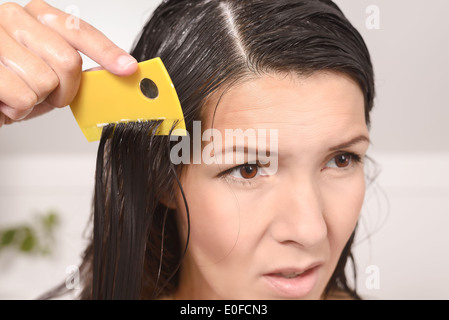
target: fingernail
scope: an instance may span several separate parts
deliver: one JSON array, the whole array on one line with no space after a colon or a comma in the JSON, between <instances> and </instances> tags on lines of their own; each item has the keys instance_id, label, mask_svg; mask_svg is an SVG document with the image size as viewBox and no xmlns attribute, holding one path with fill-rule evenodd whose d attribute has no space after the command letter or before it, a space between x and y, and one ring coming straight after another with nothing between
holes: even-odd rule
<instances>
[{"instance_id":1,"label":"fingernail","mask_svg":"<svg viewBox=\"0 0 449 320\"><path fill-rule=\"evenodd\" d=\"M127 55L123 55L119 57L117 61L120 68L124 69L128 69L130 65L137 64L137 61L131 56Z\"/></svg>"}]
</instances>

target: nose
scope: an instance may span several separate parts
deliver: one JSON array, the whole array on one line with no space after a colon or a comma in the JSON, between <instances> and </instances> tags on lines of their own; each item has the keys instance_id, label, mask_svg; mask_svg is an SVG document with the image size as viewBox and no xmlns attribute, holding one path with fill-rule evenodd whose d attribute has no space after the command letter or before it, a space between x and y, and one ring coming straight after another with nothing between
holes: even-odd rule
<instances>
[{"instance_id":1,"label":"nose","mask_svg":"<svg viewBox=\"0 0 449 320\"><path fill-rule=\"evenodd\" d=\"M272 234L276 241L285 244L290 244L308 248L318 245L327 238L327 227L323 210L322 198L318 188L313 182L311 178L307 181L301 181L283 185L278 192L278 205L274 207L274 216L270 228Z\"/></svg>"}]
</instances>

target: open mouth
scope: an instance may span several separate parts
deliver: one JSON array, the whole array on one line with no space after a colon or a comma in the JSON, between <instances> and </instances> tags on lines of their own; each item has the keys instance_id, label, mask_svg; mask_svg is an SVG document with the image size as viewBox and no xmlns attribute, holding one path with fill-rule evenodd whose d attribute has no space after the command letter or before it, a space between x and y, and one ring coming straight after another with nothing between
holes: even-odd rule
<instances>
[{"instance_id":1,"label":"open mouth","mask_svg":"<svg viewBox=\"0 0 449 320\"><path fill-rule=\"evenodd\" d=\"M318 280L318 273L319 265L309 267L305 270L293 270L277 271L264 275L264 277L267 281L270 287L275 293L275 294L285 298L301 298L307 296L311 292Z\"/></svg>"},{"instance_id":2,"label":"open mouth","mask_svg":"<svg viewBox=\"0 0 449 320\"><path fill-rule=\"evenodd\" d=\"M283 273L276 273L272 274L273 276L282 277L287 279L291 279L299 276L305 273L306 272L287 272Z\"/></svg>"}]
</instances>

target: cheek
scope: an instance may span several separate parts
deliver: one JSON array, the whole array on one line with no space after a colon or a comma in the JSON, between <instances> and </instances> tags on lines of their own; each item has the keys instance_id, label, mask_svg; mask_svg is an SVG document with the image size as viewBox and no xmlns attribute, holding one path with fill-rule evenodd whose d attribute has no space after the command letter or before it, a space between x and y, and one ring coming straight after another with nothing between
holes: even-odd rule
<instances>
[{"instance_id":1,"label":"cheek","mask_svg":"<svg viewBox=\"0 0 449 320\"><path fill-rule=\"evenodd\" d=\"M324 212L328 230L328 236L334 259L338 259L342 251L353 231L358 221L363 203L365 192L365 184L363 172L361 168L356 175L340 180L336 180L327 184L323 194L325 194L325 205Z\"/></svg>"},{"instance_id":2,"label":"cheek","mask_svg":"<svg viewBox=\"0 0 449 320\"><path fill-rule=\"evenodd\" d=\"M188 205L190 218L190 228L189 251L190 255L201 265L214 264L228 255L235 245L238 238L239 230L239 211L236 200L231 191L218 179L211 179L201 178L201 174L197 174L195 168L187 170L181 181ZM178 218L182 239L186 239L187 235L187 216L185 208L184 201L180 192L178 192L176 201L177 203Z\"/></svg>"}]
</instances>

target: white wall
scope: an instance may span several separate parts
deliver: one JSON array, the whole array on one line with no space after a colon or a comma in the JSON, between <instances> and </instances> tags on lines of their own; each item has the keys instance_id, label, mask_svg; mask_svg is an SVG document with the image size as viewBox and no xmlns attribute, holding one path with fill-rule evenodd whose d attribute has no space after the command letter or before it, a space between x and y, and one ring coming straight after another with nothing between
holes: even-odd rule
<instances>
[{"instance_id":1,"label":"white wall","mask_svg":"<svg viewBox=\"0 0 449 320\"><path fill-rule=\"evenodd\" d=\"M391 299L449 299L449 278L446 272L449 268L449 172L446 168L449 163L449 125L448 70L449 42L446 34L449 29L449 20L444 16L449 9L449 1L433 0L423 5L423 1L411 0L338 0L337 2L364 37L371 51L375 68L378 93L373 118L371 156L381 164L382 170L376 185L368 190L359 230L356 252L359 291L369 297ZM19 256L9 252L0 252L0 299L32 298L66 278L66 266L78 264L85 242L82 235L90 213L97 143L86 143L69 110L65 108L31 121L0 128L0 227L28 221L36 211L55 209L61 213L62 223L57 235L58 242L54 254L48 257L35 257ZM78 10L80 17L94 25L124 49L129 50L144 21L159 1L141 0L130 2L120 1L54 0L48 2L61 9ZM368 29L365 25L368 15L365 11L370 4L379 7L380 29ZM93 66L93 62L85 58L85 69ZM378 283L373 281L373 270L378 271ZM373 235L367 240L361 241L369 234ZM28 1L14 1L23 5Z\"/></svg>"},{"instance_id":2,"label":"white wall","mask_svg":"<svg viewBox=\"0 0 449 320\"><path fill-rule=\"evenodd\" d=\"M449 223L449 172L443 170L449 163L449 154L422 154L418 153L400 154L389 153L374 155L381 169L381 173L375 183L368 188L359 224L359 231L355 247L355 255L359 278L358 287L361 294L374 299L449 299L449 279L447 272L449 265L449 234L447 230ZM372 280L378 271L378 282Z\"/></svg>"},{"instance_id":3,"label":"white wall","mask_svg":"<svg viewBox=\"0 0 449 320\"><path fill-rule=\"evenodd\" d=\"M0 299L34 299L57 284L64 283L71 273L66 273L66 268L73 265L78 266L81 261L81 254L87 244L85 231L90 217L94 183L95 155L87 155L36 154L27 156L19 155L3 155L0 159L0 226L14 226L34 221L36 214L41 214L53 209L58 214L59 220L55 236L56 241L49 256L37 254L17 254L17 251L5 250L0 252Z\"/></svg>"}]
</instances>

